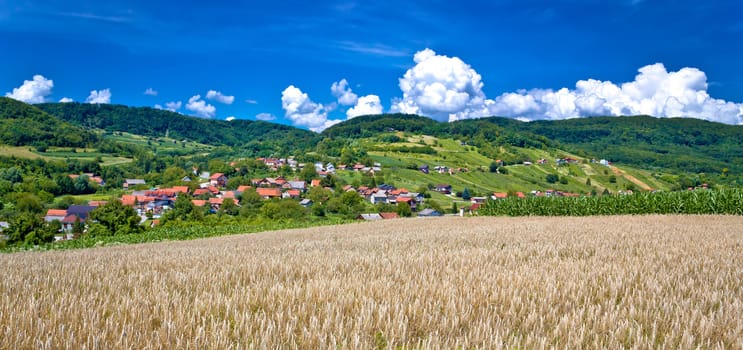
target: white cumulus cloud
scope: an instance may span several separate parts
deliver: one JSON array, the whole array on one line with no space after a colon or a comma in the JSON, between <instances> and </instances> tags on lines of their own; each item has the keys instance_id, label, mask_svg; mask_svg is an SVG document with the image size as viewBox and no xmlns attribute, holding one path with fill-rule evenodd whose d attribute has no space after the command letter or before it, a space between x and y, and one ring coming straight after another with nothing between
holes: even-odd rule
<instances>
[{"instance_id":1,"label":"white cumulus cloud","mask_svg":"<svg viewBox=\"0 0 743 350\"><path fill-rule=\"evenodd\" d=\"M157 91L152 88L147 88L144 92L145 95L153 96L157 96L158 95L158 91Z\"/></svg>"},{"instance_id":2,"label":"white cumulus cloud","mask_svg":"<svg viewBox=\"0 0 743 350\"><path fill-rule=\"evenodd\" d=\"M227 121L232 121L236 119L236 117L234 116L230 116L224 119Z\"/></svg>"},{"instance_id":3,"label":"white cumulus cloud","mask_svg":"<svg viewBox=\"0 0 743 350\"><path fill-rule=\"evenodd\" d=\"M213 118L216 114L216 108L212 105L206 103L206 101L202 100L200 95L196 95L191 97L186 105L186 109L195 113L196 116L204 118Z\"/></svg>"},{"instance_id":4,"label":"white cumulus cloud","mask_svg":"<svg viewBox=\"0 0 743 350\"><path fill-rule=\"evenodd\" d=\"M328 111L322 104L313 102L308 95L295 86L291 85L282 92L282 107L285 111L285 115L294 125L306 127L315 132L319 132L342 121L339 120L328 120Z\"/></svg>"},{"instance_id":5,"label":"white cumulus cloud","mask_svg":"<svg viewBox=\"0 0 743 350\"><path fill-rule=\"evenodd\" d=\"M164 108L162 105L158 104L155 105L154 108L163 110L167 110L172 112L176 112L178 110L182 107L182 102L180 101L170 101L172 102L167 102Z\"/></svg>"},{"instance_id":6,"label":"white cumulus cloud","mask_svg":"<svg viewBox=\"0 0 743 350\"><path fill-rule=\"evenodd\" d=\"M274 114L266 113L260 113L255 116L255 118L258 120L267 121L271 121L276 119L276 116L272 115Z\"/></svg>"},{"instance_id":7,"label":"white cumulus cloud","mask_svg":"<svg viewBox=\"0 0 743 350\"><path fill-rule=\"evenodd\" d=\"M74 102L74 100L72 98L64 97L59 100L59 103L67 103Z\"/></svg>"},{"instance_id":8,"label":"white cumulus cloud","mask_svg":"<svg viewBox=\"0 0 743 350\"><path fill-rule=\"evenodd\" d=\"M436 54L432 49L425 49L415 54L414 59L416 65L407 71L399 80L399 86L403 93L403 97L394 102L391 109L396 112L425 115L440 121L444 121L487 116L487 102L482 90L483 84L480 76L474 69L457 57L450 57Z\"/></svg>"},{"instance_id":9,"label":"white cumulus cloud","mask_svg":"<svg viewBox=\"0 0 743 350\"><path fill-rule=\"evenodd\" d=\"M398 80L403 96L394 101L391 111L424 115L442 121L449 121L490 116L504 116L517 118L521 120L560 119L607 115L611 116L644 114L659 117L690 117L732 124L743 124L743 103L735 103L711 97L707 91L708 86L706 73L698 69L688 67L669 72L661 62L640 68L633 81L617 84L611 82L592 79L578 81L574 88L521 90L504 93L494 99L488 99L482 89L483 83L480 76L474 69L457 57L452 58L437 54L432 50L426 49L414 54L415 65Z\"/></svg>"},{"instance_id":10,"label":"white cumulus cloud","mask_svg":"<svg viewBox=\"0 0 743 350\"><path fill-rule=\"evenodd\" d=\"M228 105L233 103L235 98L234 96L229 96L225 95L218 91L213 90L209 90L206 95L206 98L212 100L225 104L229 104Z\"/></svg>"},{"instance_id":11,"label":"white cumulus cloud","mask_svg":"<svg viewBox=\"0 0 743 350\"><path fill-rule=\"evenodd\" d=\"M90 95L86 98L86 103L95 104L109 104L111 101L111 94L110 89L107 88L102 90L91 90Z\"/></svg>"},{"instance_id":12,"label":"white cumulus cloud","mask_svg":"<svg viewBox=\"0 0 743 350\"><path fill-rule=\"evenodd\" d=\"M47 79L41 75L34 75L32 80L24 80L24 83L20 87L12 89L12 92L8 92L5 96L23 102L32 104L45 102L47 96L51 95L54 84L52 79Z\"/></svg>"},{"instance_id":13,"label":"white cumulus cloud","mask_svg":"<svg viewBox=\"0 0 743 350\"><path fill-rule=\"evenodd\" d=\"M353 105L357 103L358 97L350 88L346 79L342 79L342 80L338 82L334 82L331 87L331 91L333 95L337 98L338 103L341 105L349 106Z\"/></svg>"},{"instance_id":14,"label":"white cumulus cloud","mask_svg":"<svg viewBox=\"0 0 743 350\"><path fill-rule=\"evenodd\" d=\"M644 114L659 117L690 117L731 124L743 124L743 104L713 98L709 94L706 73L696 68L685 67L679 70L669 72L662 63L657 63L640 68L633 81L617 84L611 82L591 79L578 81L574 90L563 88L558 90L544 89L523 90L500 95L488 106L492 115L524 118L528 120L543 119L561 119L578 117L607 115L611 116Z\"/></svg>"},{"instance_id":15,"label":"white cumulus cloud","mask_svg":"<svg viewBox=\"0 0 743 350\"><path fill-rule=\"evenodd\" d=\"M182 107L182 102L180 101L170 101L172 102L167 102L165 105L166 109L171 111L174 112L178 110Z\"/></svg>"},{"instance_id":16,"label":"white cumulus cloud","mask_svg":"<svg viewBox=\"0 0 743 350\"><path fill-rule=\"evenodd\" d=\"M368 95L358 98L357 105L349 109L348 109L346 113L349 120L350 119L358 116L367 115L375 115L382 114L383 110L383 106L381 104L379 96L375 95Z\"/></svg>"}]
</instances>

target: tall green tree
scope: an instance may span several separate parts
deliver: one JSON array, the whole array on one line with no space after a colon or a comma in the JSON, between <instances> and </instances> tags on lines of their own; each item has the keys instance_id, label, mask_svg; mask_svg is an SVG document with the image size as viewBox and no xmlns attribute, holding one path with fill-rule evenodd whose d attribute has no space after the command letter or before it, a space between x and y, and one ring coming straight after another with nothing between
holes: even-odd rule
<instances>
[{"instance_id":1,"label":"tall green tree","mask_svg":"<svg viewBox=\"0 0 743 350\"><path fill-rule=\"evenodd\" d=\"M261 214L268 219L284 219L299 220L305 218L308 213L307 209L301 206L297 201L289 199L285 199L283 200L277 200L269 202L262 206L261 210Z\"/></svg>"},{"instance_id":2,"label":"tall green tree","mask_svg":"<svg viewBox=\"0 0 743 350\"><path fill-rule=\"evenodd\" d=\"M176 199L172 209L166 212L160 219L165 223L171 221L198 221L204 216L199 213L198 209L192 202L190 196L181 194Z\"/></svg>"},{"instance_id":3,"label":"tall green tree","mask_svg":"<svg viewBox=\"0 0 743 350\"><path fill-rule=\"evenodd\" d=\"M406 203L400 202L401 203L397 203L396 210L398 216L403 217L408 217L412 216L412 210L410 206Z\"/></svg>"},{"instance_id":4,"label":"tall green tree","mask_svg":"<svg viewBox=\"0 0 743 350\"><path fill-rule=\"evenodd\" d=\"M8 236L8 243L13 244L17 244L22 243L34 245L53 241L55 235L61 227L59 221L52 223L47 223L39 216L33 213L28 212L24 212L13 217L9 223L9 227L6 232Z\"/></svg>"},{"instance_id":5,"label":"tall green tree","mask_svg":"<svg viewBox=\"0 0 743 350\"><path fill-rule=\"evenodd\" d=\"M313 164L308 164L300 171L299 176L299 178L307 182L308 183L312 181L310 180L317 178L318 174Z\"/></svg>"},{"instance_id":6,"label":"tall green tree","mask_svg":"<svg viewBox=\"0 0 743 350\"><path fill-rule=\"evenodd\" d=\"M240 199L241 207L239 210L240 215L244 217L254 217L260 214L260 210L264 203L263 198L257 193L255 189L249 189L241 194Z\"/></svg>"},{"instance_id":7,"label":"tall green tree","mask_svg":"<svg viewBox=\"0 0 743 350\"><path fill-rule=\"evenodd\" d=\"M232 198L225 198L223 201L222 205L220 207L219 212L225 214L233 216L235 216L239 214L240 209L237 205Z\"/></svg>"},{"instance_id":8,"label":"tall green tree","mask_svg":"<svg viewBox=\"0 0 743 350\"><path fill-rule=\"evenodd\" d=\"M73 190L75 194L86 194L93 193L96 191L95 187L91 184L88 176L84 175L81 175L73 180Z\"/></svg>"},{"instance_id":9,"label":"tall green tree","mask_svg":"<svg viewBox=\"0 0 743 350\"><path fill-rule=\"evenodd\" d=\"M471 199L471 195L467 187L466 189L466 186L462 192L462 199L465 200L469 200Z\"/></svg>"},{"instance_id":10,"label":"tall green tree","mask_svg":"<svg viewBox=\"0 0 743 350\"><path fill-rule=\"evenodd\" d=\"M36 214L41 214L44 208L42 203L38 196L31 193L20 193L16 198L16 209L21 212L26 212Z\"/></svg>"},{"instance_id":11,"label":"tall green tree","mask_svg":"<svg viewBox=\"0 0 743 350\"><path fill-rule=\"evenodd\" d=\"M106 236L122 234L128 234L139 233L143 231L143 227L139 224L141 220L136 211L132 207L124 206L119 200L114 200L91 211L89 215L90 225L89 234L95 236Z\"/></svg>"},{"instance_id":12,"label":"tall green tree","mask_svg":"<svg viewBox=\"0 0 743 350\"><path fill-rule=\"evenodd\" d=\"M365 208L365 203L362 197L358 193L351 191L347 192L343 192L340 196L331 198L327 203L326 208L328 212L340 214L348 218L353 218L359 215Z\"/></svg>"}]
</instances>

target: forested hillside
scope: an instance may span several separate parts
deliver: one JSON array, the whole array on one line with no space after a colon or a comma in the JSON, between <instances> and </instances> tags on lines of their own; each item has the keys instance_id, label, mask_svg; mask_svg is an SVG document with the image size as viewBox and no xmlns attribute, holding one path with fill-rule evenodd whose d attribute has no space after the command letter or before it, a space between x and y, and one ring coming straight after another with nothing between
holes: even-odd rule
<instances>
[{"instance_id":1,"label":"forested hillside","mask_svg":"<svg viewBox=\"0 0 743 350\"><path fill-rule=\"evenodd\" d=\"M0 97L0 144L15 146L29 145L39 148L45 148L49 146L72 147L83 147L100 141L97 135L82 128L60 120L51 116L34 106L5 97Z\"/></svg>"},{"instance_id":2,"label":"forested hillside","mask_svg":"<svg viewBox=\"0 0 743 350\"><path fill-rule=\"evenodd\" d=\"M228 121L204 119L186 116L173 112L145 107L130 107L119 105L68 103L52 103L35 105L41 109L63 120L82 126L110 131L117 131L152 137L169 137L175 139L184 139L204 144L237 147L258 151L266 149L277 152L286 152L296 149L311 149L317 140L317 135L313 132L289 126L261 121L239 120Z\"/></svg>"},{"instance_id":3,"label":"forested hillside","mask_svg":"<svg viewBox=\"0 0 743 350\"><path fill-rule=\"evenodd\" d=\"M723 175L743 173L743 126L735 126L688 118L657 118L645 116L617 117L600 117L550 121L522 122L514 119L497 117L457 121L452 123L439 123L428 118L404 115L382 115L356 118L329 128L322 134L329 137L348 137L353 138L368 137L377 133L394 130L460 139L481 149L485 155L492 156L494 147L502 146L559 148L587 157L599 157L615 162L653 170L668 169L680 172Z\"/></svg>"},{"instance_id":4,"label":"forested hillside","mask_svg":"<svg viewBox=\"0 0 743 350\"><path fill-rule=\"evenodd\" d=\"M324 131L321 135L331 138L366 138L375 136L385 132L400 131L420 135L428 135L443 138L457 139L469 145L478 147L481 154L495 159L500 152L499 147L506 146L543 148L556 146L549 139L530 132L492 123L489 118L477 119L448 123L442 123L422 116L399 114L388 114L386 115L358 117L333 126Z\"/></svg>"},{"instance_id":5,"label":"forested hillside","mask_svg":"<svg viewBox=\"0 0 743 350\"><path fill-rule=\"evenodd\" d=\"M558 143L567 150L604 157L613 161L648 168L667 168L685 172L719 174L727 172L743 173L743 126L736 126L689 118L657 118L646 116L634 116L630 117L601 117L574 119L558 121L537 121L525 123L503 118L492 118L486 119L500 126L541 135Z\"/></svg>"},{"instance_id":6,"label":"forested hillside","mask_svg":"<svg viewBox=\"0 0 743 350\"><path fill-rule=\"evenodd\" d=\"M599 158L652 170L671 170L675 172L700 173L725 176L743 174L743 127L722 124L687 118L657 118L645 116L619 117L599 117L552 121L523 122L508 118L495 117L443 123L421 116L398 114L358 117L333 126L320 134L286 125L258 121L240 120L227 121L202 119L145 107L72 103L55 103L28 105L3 97L0 101L0 121L3 125L0 142L10 145L55 146L80 147L95 143L100 140L96 133L84 130L99 129L114 132L124 132L151 137L166 137L218 146L227 146L248 155L297 154L315 151L320 155L338 156L350 140L373 137L390 132L405 132L411 134L456 139L478 148L478 152L490 158L498 158L503 152L503 147L520 147L544 149L561 149L588 158Z\"/></svg>"}]
</instances>

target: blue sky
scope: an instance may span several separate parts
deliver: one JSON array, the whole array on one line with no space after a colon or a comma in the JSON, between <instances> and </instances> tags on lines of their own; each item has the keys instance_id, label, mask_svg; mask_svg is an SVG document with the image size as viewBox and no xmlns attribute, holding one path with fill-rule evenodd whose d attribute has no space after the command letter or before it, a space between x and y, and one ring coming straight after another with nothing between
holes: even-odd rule
<instances>
[{"instance_id":1,"label":"blue sky","mask_svg":"<svg viewBox=\"0 0 743 350\"><path fill-rule=\"evenodd\" d=\"M689 116L735 124L743 122L743 24L743 5L738 1L573 0L569 1L287 1L217 5L201 1L0 1L0 93L29 102L70 100L168 108L190 115L213 118L269 119L318 131L341 120L361 114L395 111L417 113L443 121L499 115L527 120L644 113L659 116Z\"/></svg>"}]
</instances>

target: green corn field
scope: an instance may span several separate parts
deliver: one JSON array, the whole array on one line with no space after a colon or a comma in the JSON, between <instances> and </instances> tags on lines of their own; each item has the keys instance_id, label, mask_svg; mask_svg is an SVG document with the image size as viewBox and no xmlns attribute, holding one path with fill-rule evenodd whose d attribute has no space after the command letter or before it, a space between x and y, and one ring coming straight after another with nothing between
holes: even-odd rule
<instances>
[{"instance_id":1,"label":"green corn field","mask_svg":"<svg viewBox=\"0 0 743 350\"><path fill-rule=\"evenodd\" d=\"M707 214L730 215L743 215L743 190L735 189L723 189L719 190L709 190L674 192L644 192L627 195L601 196L563 197L556 196L546 197L510 198L499 200L491 200L485 203L479 210L479 215L498 216L580 216L603 215L681 214Z\"/></svg>"}]
</instances>

